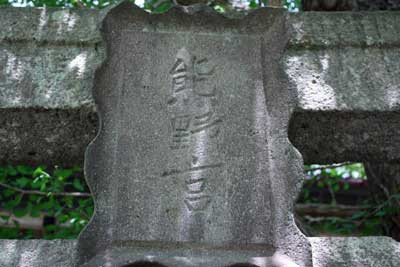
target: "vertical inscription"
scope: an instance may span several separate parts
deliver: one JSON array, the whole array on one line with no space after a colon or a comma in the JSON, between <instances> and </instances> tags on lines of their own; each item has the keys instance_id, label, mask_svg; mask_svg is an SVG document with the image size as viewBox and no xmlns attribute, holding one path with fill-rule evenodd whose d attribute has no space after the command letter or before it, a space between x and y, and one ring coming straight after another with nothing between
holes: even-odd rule
<instances>
[{"instance_id":1,"label":"vertical inscription","mask_svg":"<svg viewBox=\"0 0 400 267\"><path fill-rule=\"evenodd\" d=\"M207 152L213 143L209 139L216 140L221 130L221 125L224 119L217 113L218 101L218 91L213 82L215 71L215 66L211 66L207 58L199 58L190 54L186 48L183 48L178 51L169 73L170 79L170 94L167 100L171 131L169 148L170 147L172 153L180 156L172 157L176 162L173 163L173 167L164 172L161 176L176 177L183 177L185 192L184 203L190 212L204 211L208 207L212 199L212 194L210 189L207 185L211 179L216 179L214 170L221 167L224 164L216 158L212 158Z\"/></svg>"}]
</instances>

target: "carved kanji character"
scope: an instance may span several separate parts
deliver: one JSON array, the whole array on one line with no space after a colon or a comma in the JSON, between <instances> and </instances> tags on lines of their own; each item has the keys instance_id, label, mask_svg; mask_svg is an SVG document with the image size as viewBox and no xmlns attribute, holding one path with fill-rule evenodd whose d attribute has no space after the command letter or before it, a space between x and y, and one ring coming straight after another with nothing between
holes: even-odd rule
<instances>
[{"instance_id":1,"label":"carved kanji character","mask_svg":"<svg viewBox=\"0 0 400 267\"><path fill-rule=\"evenodd\" d=\"M222 118L216 116L214 112L210 110L211 111L209 111L205 113L194 117L193 126L192 130L191 128L191 133L195 134L209 129L213 130L212 134L211 132L211 137L214 137L218 135L220 130L218 125L222 122Z\"/></svg>"},{"instance_id":2,"label":"carved kanji character","mask_svg":"<svg viewBox=\"0 0 400 267\"><path fill-rule=\"evenodd\" d=\"M174 149L178 149L187 147L190 141L190 129L191 117L186 115L184 116L178 116L171 119L171 123L173 131L172 136L172 143L171 148Z\"/></svg>"},{"instance_id":3,"label":"carved kanji character","mask_svg":"<svg viewBox=\"0 0 400 267\"><path fill-rule=\"evenodd\" d=\"M209 196L205 195L201 196L188 196L184 201L184 202L189 210L190 211L201 211L206 209L209 204L211 200L211 199Z\"/></svg>"}]
</instances>

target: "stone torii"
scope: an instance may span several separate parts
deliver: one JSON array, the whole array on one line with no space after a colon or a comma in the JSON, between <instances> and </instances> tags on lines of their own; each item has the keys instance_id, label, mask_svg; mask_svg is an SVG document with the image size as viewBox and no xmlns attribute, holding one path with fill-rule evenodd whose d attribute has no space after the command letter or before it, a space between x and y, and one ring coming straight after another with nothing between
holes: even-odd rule
<instances>
[{"instance_id":1,"label":"stone torii","mask_svg":"<svg viewBox=\"0 0 400 267\"><path fill-rule=\"evenodd\" d=\"M302 152L307 161L323 162L326 158L345 159L358 152L377 160L398 160L398 143L374 142L367 149L359 145L386 134L398 140L395 120L400 104L399 82L400 13L309 13L289 14L279 9L261 9L241 18L230 19L205 9L194 13L173 9L162 15L150 15L127 2L105 11L79 11L1 8L0 17L5 26L0 33L1 60L3 68L0 79L2 113L8 116L6 121L43 116L60 128L64 122L85 123L82 114L100 113L101 130L86 152L85 171L97 205L94 218L77 241L58 240L0 241L0 266L161 266L289 266L336 266L395 266L400 264L398 243L386 237L352 238L306 238L293 223L293 205L302 183L302 157L289 140L289 134L296 145L304 141ZM331 134L335 143L349 136L358 142L350 142L326 155L317 155L312 145L330 137L310 129L312 122L335 120L360 121L359 125L348 126L355 132ZM62 158L60 152L53 149L65 136L50 138L44 153L25 147L25 140L15 124L5 123L9 144L3 146L15 163L25 158L13 156L20 147L38 161L47 153L55 160ZM360 136L356 130L372 121L380 124ZM85 136L79 144L94 137L86 129ZM29 112L33 109L39 110L35 116ZM76 154L81 153L81 147L75 147Z\"/></svg>"}]
</instances>

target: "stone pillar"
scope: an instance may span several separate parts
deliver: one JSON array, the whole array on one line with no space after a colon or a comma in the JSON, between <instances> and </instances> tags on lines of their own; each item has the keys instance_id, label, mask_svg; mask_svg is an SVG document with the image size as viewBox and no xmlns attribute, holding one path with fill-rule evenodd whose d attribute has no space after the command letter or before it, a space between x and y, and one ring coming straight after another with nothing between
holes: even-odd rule
<instances>
[{"instance_id":1,"label":"stone pillar","mask_svg":"<svg viewBox=\"0 0 400 267\"><path fill-rule=\"evenodd\" d=\"M102 30L107 44L107 61L97 73L94 95L100 116L101 128L99 134L87 150L85 168L87 178L95 199L96 209L93 219L79 238L79 265L84 266L123 266L140 262L157 262L169 267L201 266L214 267L237 265L263 267L272 266L311 266L311 253L309 241L296 227L293 216L293 204L301 187L302 175L302 160L300 155L288 141L287 129L294 103L287 80L280 67L280 60L289 37L283 9L261 9L242 19L228 19L206 8L192 15L176 8L163 15L151 15L128 3L123 3L110 11L105 19Z\"/></svg>"}]
</instances>

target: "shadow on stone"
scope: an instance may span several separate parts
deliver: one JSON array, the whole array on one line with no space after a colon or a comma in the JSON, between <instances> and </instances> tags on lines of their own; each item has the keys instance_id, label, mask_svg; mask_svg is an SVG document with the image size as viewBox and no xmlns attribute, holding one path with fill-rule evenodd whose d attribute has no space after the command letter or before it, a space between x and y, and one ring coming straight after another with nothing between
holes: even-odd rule
<instances>
[{"instance_id":1,"label":"shadow on stone","mask_svg":"<svg viewBox=\"0 0 400 267\"><path fill-rule=\"evenodd\" d=\"M231 265L228 267L258 267L258 266L253 264L247 263L238 263L236 264Z\"/></svg>"},{"instance_id":2,"label":"shadow on stone","mask_svg":"<svg viewBox=\"0 0 400 267\"><path fill-rule=\"evenodd\" d=\"M156 262L141 261L137 261L139 262L131 263L127 264L120 267L168 267L164 265Z\"/></svg>"}]
</instances>

